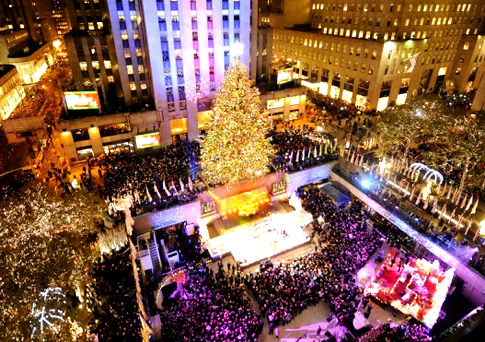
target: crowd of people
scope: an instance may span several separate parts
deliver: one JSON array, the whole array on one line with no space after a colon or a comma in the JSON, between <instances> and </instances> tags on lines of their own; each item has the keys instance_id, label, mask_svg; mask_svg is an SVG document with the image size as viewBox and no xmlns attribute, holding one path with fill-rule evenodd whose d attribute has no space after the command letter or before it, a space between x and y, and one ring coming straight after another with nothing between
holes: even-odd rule
<instances>
[{"instance_id":1,"label":"crowd of people","mask_svg":"<svg viewBox=\"0 0 485 342\"><path fill-rule=\"evenodd\" d=\"M428 342L432 340L425 327L421 325L406 323L397 325L389 322L386 322L375 327L364 335L360 337L359 342L385 342L389 341L396 342Z\"/></svg>"},{"instance_id":2,"label":"crowd of people","mask_svg":"<svg viewBox=\"0 0 485 342\"><path fill-rule=\"evenodd\" d=\"M106 155L99 160L99 164L104 174L104 196L108 203L115 203L125 196L130 196L133 200L133 214L137 215L187 202L196 198L197 194L207 188L199 174L200 146L197 142L182 141L163 148L153 154L140 156L128 155L123 153ZM277 152L270 167L274 170L295 171L339 158L336 154L331 152L333 141L327 137L322 137L310 132L303 133L299 131L286 131L280 132L270 132L269 136Z\"/></svg>"},{"instance_id":3,"label":"crowd of people","mask_svg":"<svg viewBox=\"0 0 485 342\"><path fill-rule=\"evenodd\" d=\"M195 199L198 193L206 188L199 180L197 170L199 159L199 143L183 141L182 142L165 147L153 154L146 156L141 156L122 154L110 154L101 159L99 163L104 172L104 196L108 203L113 203L127 195L133 199L133 210L136 215L155 210L163 209L177 204L181 204Z\"/></svg>"},{"instance_id":4,"label":"crowd of people","mask_svg":"<svg viewBox=\"0 0 485 342\"><path fill-rule=\"evenodd\" d=\"M106 255L104 261L100 261L94 273L95 282L94 287L95 298L90 299L95 319L91 332L96 335L98 341L129 342L134 342L141 341L141 324L138 315L138 306L136 298L136 288L130 256L130 252L129 248L125 248L118 251L113 251L110 255Z\"/></svg>"},{"instance_id":5,"label":"crowd of people","mask_svg":"<svg viewBox=\"0 0 485 342\"><path fill-rule=\"evenodd\" d=\"M368 302L361 289L356 284L355 277L356 273L378 249L382 242L378 234L368 227L366 222L367 218L360 204L355 202L348 208L339 208L315 187L299 191L306 210L312 213L315 218L321 217L324 221L316 219L313 223L314 235L318 242L314 252L285 264L273 264L269 262L264 263L258 272L246 276L246 284L253 292L264 316L268 319L270 332L276 327L287 323L308 306L318 303L322 299L326 300L330 305L332 313L347 327L352 328L352 322L355 313L361 302Z\"/></svg>"},{"instance_id":6,"label":"crowd of people","mask_svg":"<svg viewBox=\"0 0 485 342\"><path fill-rule=\"evenodd\" d=\"M293 171L299 170L323 163L332 160L337 159L337 155L331 152L333 141L328 137L323 136L311 131L306 132L302 132L298 130L285 130L280 132L272 131L268 134L275 149L277 151L273 159L272 168L276 170Z\"/></svg>"},{"instance_id":7,"label":"crowd of people","mask_svg":"<svg viewBox=\"0 0 485 342\"><path fill-rule=\"evenodd\" d=\"M255 311L245 291L240 270L235 266L230 266L225 270L223 264L219 263L217 272L202 262L202 264L188 267L187 281L182 287L180 298L171 302L160 314L162 325L162 337L164 341L177 342L181 341L242 342L257 342L263 327L262 319Z\"/></svg>"}]
</instances>

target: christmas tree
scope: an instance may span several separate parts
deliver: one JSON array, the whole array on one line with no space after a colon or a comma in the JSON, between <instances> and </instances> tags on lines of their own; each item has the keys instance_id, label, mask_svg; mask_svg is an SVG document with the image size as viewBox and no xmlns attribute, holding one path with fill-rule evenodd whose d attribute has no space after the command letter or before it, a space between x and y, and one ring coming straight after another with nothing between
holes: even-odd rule
<instances>
[{"instance_id":1,"label":"christmas tree","mask_svg":"<svg viewBox=\"0 0 485 342\"><path fill-rule=\"evenodd\" d=\"M270 142L265 136L267 128L267 113L261 109L258 89L251 86L251 82L248 77L248 69L237 59L232 66L228 69L221 88L214 101L213 114L207 135L202 143L201 150L202 173L207 183L231 185L246 180L252 181L265 173L274 153Z\"/></svg>"}]
</instances>

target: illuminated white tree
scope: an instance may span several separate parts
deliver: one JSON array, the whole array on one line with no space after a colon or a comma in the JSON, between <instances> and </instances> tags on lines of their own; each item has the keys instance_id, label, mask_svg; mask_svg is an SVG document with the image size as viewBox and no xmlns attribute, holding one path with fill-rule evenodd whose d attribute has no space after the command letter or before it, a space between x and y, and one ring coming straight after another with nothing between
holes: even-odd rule
<instances>
[{"instance_id":1,"label":"illuminated white tree","mask_svg":"<svg viewBox=\"0 0 485 342\"><path fill-rule=\"evenodd\" d=\"M24 341L26 336L30 336L32 332L32 315L37 315L39 295L47 288L59 287L68 295L68 302L75 293L82 293L85 286L92 281L90 274L91 267L100 254L96 241L97 223L102 220L104 203L94 194L79 192L60 198L45 188L41 183L34 182L9 195L9 199L0 203L0 287L0 316L1 336L6 341ZM75 323L86 328L90 315L85 306L69 306L64 315L68 324L58 327L59 334L52 340L61 341L73 341L70 331L70 324Z\"/></svg>"}]
</instances>

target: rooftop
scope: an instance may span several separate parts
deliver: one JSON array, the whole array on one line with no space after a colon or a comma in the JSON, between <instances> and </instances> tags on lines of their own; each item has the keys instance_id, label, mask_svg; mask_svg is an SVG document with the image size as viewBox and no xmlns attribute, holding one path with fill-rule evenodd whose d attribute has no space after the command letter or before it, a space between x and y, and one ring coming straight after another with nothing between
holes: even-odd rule
<instances>
[{"instance_id":1,"label":"rooftop","mask_svg":"<svg viewBox=\"0 0 485 342\"><path fill-rule=\"evenodd\" d=\"M7 74L9 72L13 69L15 69L15 67L14 65L4 64L5 65L0 65L0 78Z\"/></svg>"}]
</instances>

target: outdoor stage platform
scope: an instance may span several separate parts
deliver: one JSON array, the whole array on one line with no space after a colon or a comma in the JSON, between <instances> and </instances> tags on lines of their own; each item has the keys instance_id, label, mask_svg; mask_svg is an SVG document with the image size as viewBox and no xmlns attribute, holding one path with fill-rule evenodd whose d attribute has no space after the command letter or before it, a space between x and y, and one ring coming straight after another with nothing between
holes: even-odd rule
<instances>
[{"instance_id":1,"label":"outdoor stage platform","mask_svg":"<svg viewBox=\"0 0 485 342\"><path fill-rule=\"evenodd\" d=\"M206 242L206 246L212 258L222 257L230 253L236 261L240 262L242 267L248 267L268 258L281 254L310 242L310 238L303 229L312 221L312 215L302 209L294 210L285 202L272 202L260 213L247 218L241 218L233 215L216 220L207 227L212 238Z\"/></svg>"}]
</instances>

